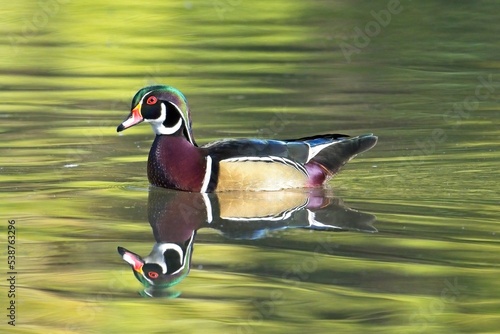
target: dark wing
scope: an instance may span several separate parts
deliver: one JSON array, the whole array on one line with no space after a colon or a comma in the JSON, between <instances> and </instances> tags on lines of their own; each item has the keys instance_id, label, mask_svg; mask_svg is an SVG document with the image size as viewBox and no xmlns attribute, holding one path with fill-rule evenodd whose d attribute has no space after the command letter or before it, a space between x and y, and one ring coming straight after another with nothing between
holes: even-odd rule
<instances>
[{"instance_id":1,"label":"dark wing","mask_svg":"<svg viewBox=\"0 0 500 334\"><path fill-rule=\"evenodd\" d=\"M228 159L245 158L249 160L255 160L259 158L267 158L271 157L287 159L300 164L304 164L308 161L310 146L303 142L299 141L265 140L255 139L228 139L207 144L201 147L201 149L206 149L209 155L219 161Z\"/></svg>"},{"instance_id":2,"label":"dark wing","mask_svg":"<svg viewBox=\"0 0 500 334\"><path fill-rule=\"evenodd\" d=\"M309 159L312 161L321 165L325 168L332 174L337 173L340 168L357 155L370 149L377 143L377 137L371 134L366 134L354 137L349 137L333 138L329 143L322 139L314 138L305 140L306 144L311 146Z\"/></svg>"}]
</instances>

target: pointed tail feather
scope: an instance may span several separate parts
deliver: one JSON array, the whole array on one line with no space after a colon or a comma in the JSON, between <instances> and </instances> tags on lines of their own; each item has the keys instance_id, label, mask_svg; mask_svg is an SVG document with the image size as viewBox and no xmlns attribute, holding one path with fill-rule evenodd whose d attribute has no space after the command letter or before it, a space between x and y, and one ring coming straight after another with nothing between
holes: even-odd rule
<instances>
[{"instance_id":1,"label":"pointed tail feather","mask_svg":"<svg viewBox=\"0 0 500 334\"><path fill-rule=\"evenodd\" d=\"M326 147L312 158L309 163L313 162L322 166L328 173L327 177L332 176L340 170L340 168L357 155L370 149L377 143L378 138L372 134L367 134L359 136L343 138L339 141L334 143L331 145Z\"/></svg>"}]
</instances>

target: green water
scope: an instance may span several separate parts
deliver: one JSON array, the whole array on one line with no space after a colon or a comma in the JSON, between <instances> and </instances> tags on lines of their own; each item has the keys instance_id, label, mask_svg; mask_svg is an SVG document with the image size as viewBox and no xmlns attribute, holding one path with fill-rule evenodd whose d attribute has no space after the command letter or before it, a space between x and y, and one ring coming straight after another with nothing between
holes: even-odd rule
<instances>
[{"instance_id":1,"label":"green water","mask_svg":"<svg viewBox=\"0 0 500 334\"><path fill-rule=\"evenodd\" d=\"M47 0L4 3L0 28L0 111L1 285L1 333L350 333L373 332L396 333L491 333L500 331L499 207L498 164L500 78L498 2L390 1L246 1L240 0L135 2ZM352 160L328 186L326 197L352 210L377 218L372 224L377 232L353 229L341 233L292 228L271 230L259 239L231 238L215 228L200 228L196 236L190 274L161 299L141 296L142 287L115 249L120 245L146 256L155 242L148 218L148 187L145 164L153 136L150 127L142 124L117 136L116 127L128 114L132 95L143 85L161 83L177 86L187 97L192 110L194 133L199 144L225 137L289 138L332 132L354 135L373 132L380 137L376 147ZM15 298L9 298L8 233L8 225L15 225ZM10 301L15 300L16 327L8 326Z\"/></svg>"}]
</instances>

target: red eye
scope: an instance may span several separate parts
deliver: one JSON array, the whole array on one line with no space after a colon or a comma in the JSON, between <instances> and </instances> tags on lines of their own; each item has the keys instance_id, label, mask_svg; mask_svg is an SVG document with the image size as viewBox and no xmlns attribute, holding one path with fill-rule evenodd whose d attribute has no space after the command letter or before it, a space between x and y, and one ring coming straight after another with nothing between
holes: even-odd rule
<instances>
[{"instance_id":1,"label":"red eye","mask_svg":"<svg viewBox=\"0 0 500 334\"><path fill-rule=\"evenodd\" d=\"M154 96L150 96L146 101L147 104L149 105L153 105L157 102L157 98Z\"/></svg>"},{"instance_id":2,"label":"red eye","mask_svg":"<svg viewBox=\"0 0 500 334\"><path fill-rule=\"evenodd\" d=\"M155 279L160 275L156 272L149 272L148 275L150 278ZM156 98L155 99L156 101Z\"/></svg>"}]
</instances>

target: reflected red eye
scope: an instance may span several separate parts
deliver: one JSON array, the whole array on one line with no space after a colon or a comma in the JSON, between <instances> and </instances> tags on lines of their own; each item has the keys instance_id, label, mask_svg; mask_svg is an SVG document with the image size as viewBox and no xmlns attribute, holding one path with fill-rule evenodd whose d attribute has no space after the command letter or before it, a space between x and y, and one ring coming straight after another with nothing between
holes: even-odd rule
<instances>
[{"instance_id":1,"label":"reflected red eye","mask_svg":"<svg viewBox=\"0 0 500 334\"><path fill-rule=\"evenodd\" d=\"M154 96L150 96L146 101L146 102L148 105L152 105L156 103L157 102L157 98Z\"/></svg>"},{"instance_id":2,"label":"reflected red eye","mask_svg":"<svg viewBox=\"0 0 500 334\"><path fill-rule=\"evenodd\" d=\"M149 272L148 275L150 278L155 279L160 275L156 272Z\"/></svg>"}]
</instances>

